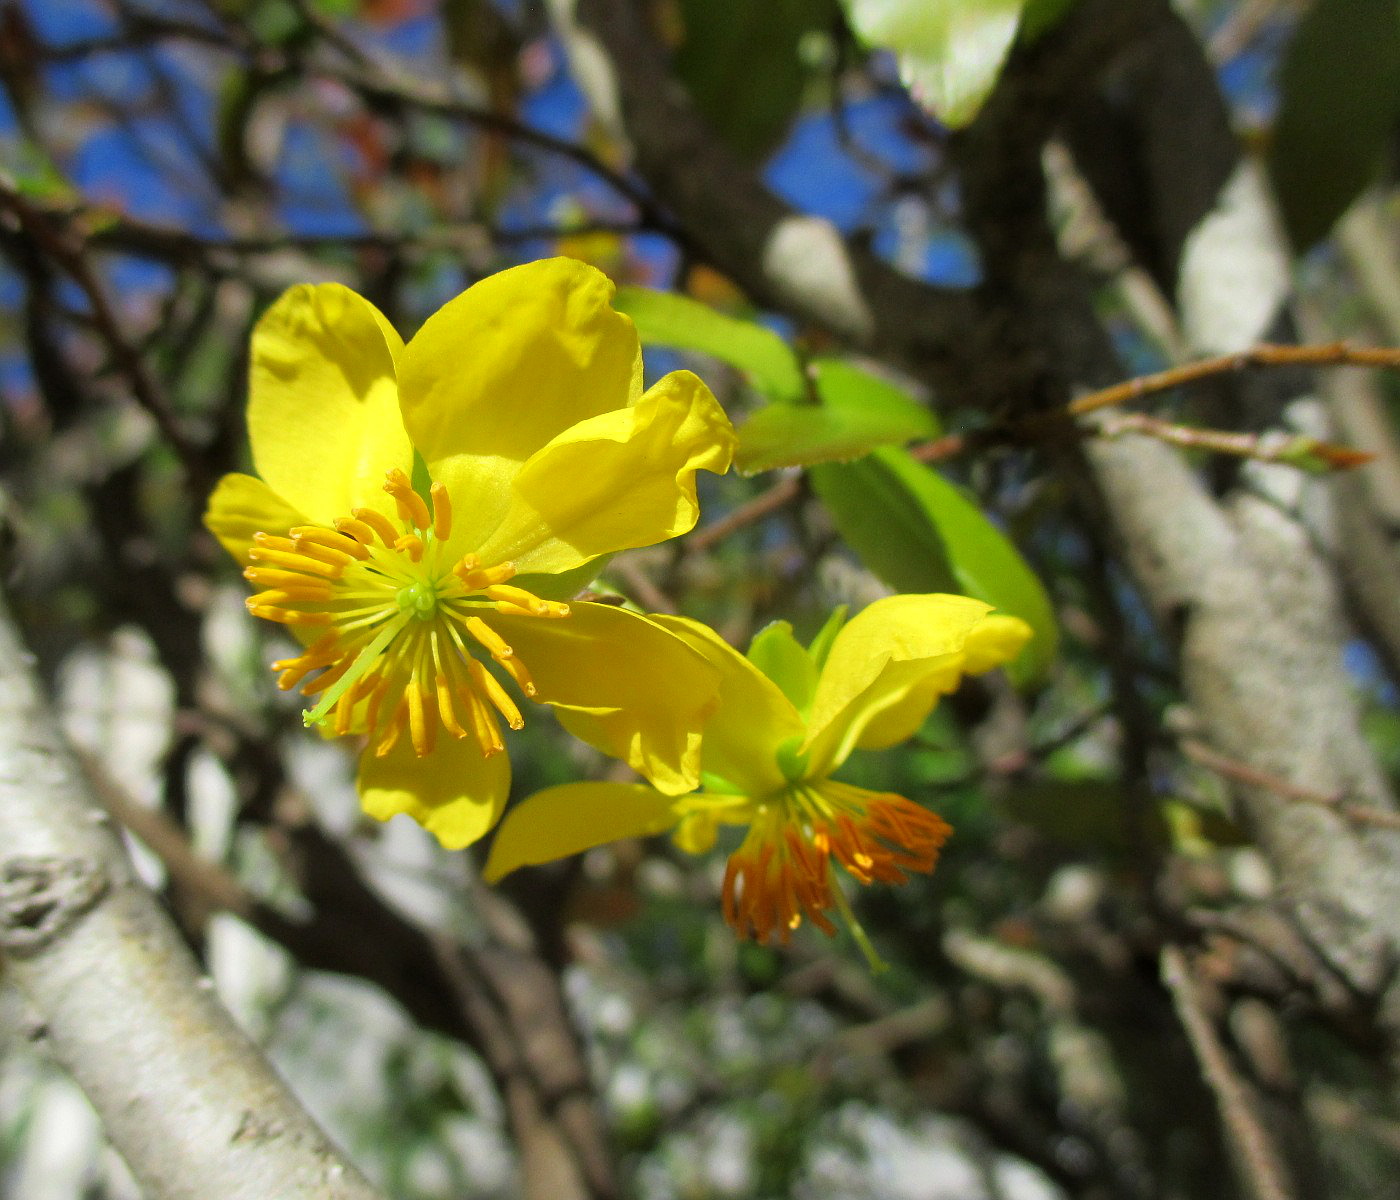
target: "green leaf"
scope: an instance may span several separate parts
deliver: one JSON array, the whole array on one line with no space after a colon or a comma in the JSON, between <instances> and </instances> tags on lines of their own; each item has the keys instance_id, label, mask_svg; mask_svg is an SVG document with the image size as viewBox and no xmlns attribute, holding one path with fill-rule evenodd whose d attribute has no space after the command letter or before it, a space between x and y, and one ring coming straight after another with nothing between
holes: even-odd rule
<instances>
[{"instance_id":1,"label":"green leaf","mask_svg":"<svg viewBox=\"0 0 1400 1200\"><path fill-rule=\"evenodd\" d=\"M994 85L1017 32L1026 0L843 0L851 27L869 45L894 50L902 76L911 93L943 123L955 129L971 123Z\"/></svg>"},{"instance_id":2,"label":"green leaf","mask_svg":"<svg viewBox=\"0 0 1400 1200\"><path fill-rule=\"evenodd\" d=\"M1018 38L1024 44L1030 44L1063 20L1070 10L1077 4L1079 0L1026 0L1022 16Z\"/></svg>"},{"instance_id":3,"label":"green leaf","mask_svg":"<svg viewBox=\"0 0 1400 1200\"><path fill-rule=\"evenodd\" d=\"M683 39L674 57L674 69L707 122L729 147L754 164L776 147L794 120L813 69L803 53L805 39L831 28L836 6L833 0L679 0Z\"/></svg>"},{"instance_id":4,"label":"green leaf","mask_svg":"<svg viewBox=\"0 0 1400 1200\"><path fill-rule=\"evenodd\" d=\"M1395 0L1318 0L1299 23L1280 70L1281 106L1275 123L1269 163L1287 230L1296 248L1302 251L1323 237L1361 191L1376 177L1385 149L1400 116L1400 13Z\"/></svg>"},{"instance_id":5,"label":"green leaf","mask_svg":"<svg viewBox=\"0 0 1400 1200\"><path fill-rule=\"evenodd\" d=\"M755 388L772 400L796 402L807 394L797 356L781 337L760 325L722 314L686 296L639 287L621 287L612 301L615 309L631 317L643 343L665 345L710 354L743 371Z\"/></svg>"},{"instance_id":6,"label":"green leaf","mask_svg":"<svg viewBox=\"0 0 1400 1200\"><path fill-rule=\"evenodd\" d=\"M962 491L900 449L883 448L852 464L823 464L809 470L809 477L844 539L872 572L898 591L916 593L955 591L986 601L1001 611L1024 619L1034 631L1030 644L1006 670L1018 684L1029 684L1042 676L1055 655L1059 635L1046 589L1011 542Z\"/></svg>"},{"instance_id":7,"label":"green leaf","mask_svg":"<svg viewBox=\"0 0 1400 1200\"><path fill-rule=\"evenodd\" d=\"M754 413L740 428L736 466L741 473L750 474L779 467L856 459L878 446L932 437L939 431L934 416L899 387L852 364L835 359L819 359L809 364L809 376L819 400L818 404L771 404Z\"/></svg>"},{"instance_id":8,"label":"green leaf","mask_svg":"<svg viewBox=\"0 0 1400 1200\"><path fill-rule=\"evenodd\" d=\"M791 624L782 620L771 623L753 637L747 653L748 660L774 683L797 709L804 710L810 701L816 686L818 670L809 653L794 637Z\"/></svg>"}]
</instances>

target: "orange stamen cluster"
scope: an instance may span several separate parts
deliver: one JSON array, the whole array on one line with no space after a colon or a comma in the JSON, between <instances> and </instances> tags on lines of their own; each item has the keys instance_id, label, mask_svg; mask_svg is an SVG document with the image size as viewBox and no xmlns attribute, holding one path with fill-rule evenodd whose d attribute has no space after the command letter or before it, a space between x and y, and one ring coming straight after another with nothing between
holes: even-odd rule
<instances>
[{"instance_id":1,"label":"orange stamen cluster","mask_svg":"<svg viewBox=\"0 0 1400 1200\"><path fill-rule=\"evenodd\" d=\"M830 935L836 930L827 913L838 906L831 864L833 859L861 884L906 882L909 872L930 873L952 828L939 816L898 795L872 792L825 779L819 783L799 784L760 806L742 845L730 857L722 887L724 917L737 935L765 942L775 931L784 944L805 918Z\"/></svg>"},{"instance_id":2,"label":"orange stamen cluster","mask_svg":"<svg viewBox=\"0 0 1400 1200\"><path fill-rule=\"evenodd\" d=\"M475 554L449 561L445 548L453 528L450 499L442 483L430 487L431 506L413 489L404 471L389 471L384 488L394 501L398 524L378 510L361 506L329 526L293 527L286 536L255 534L245 577L262 590L247 600L250 613L289 626L325 630L302 654L273 663L283 690L299 686L304 695L321 697L307 722L326 720L337 734L365 732L376 755L388 754L406 729L416 754L430 754L441 729L456 738L471 737L488 757L504 748L498 719L517 730L525 723L514 699L481 659L484 654L528 698L537 694L530 673L489 620L493 614L550 618L567 617L569 605L545 600L507 582L517 573L511 562L483 565Z\"/></svg>"}]
</instances>

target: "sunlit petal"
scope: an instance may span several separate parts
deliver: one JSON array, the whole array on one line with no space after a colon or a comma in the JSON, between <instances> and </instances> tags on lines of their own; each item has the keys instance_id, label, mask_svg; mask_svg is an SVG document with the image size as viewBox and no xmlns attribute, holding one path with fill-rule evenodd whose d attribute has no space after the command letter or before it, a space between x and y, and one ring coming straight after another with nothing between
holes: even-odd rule
<instances>
[{"instance_id":1,"label":"sunlit petal","mask_svg":"<svg viewBox=\"0 0 1400 1200\"><path fill-rule=\"evenodd\" d=\"M486 882L495 882L518 867L554 861L612 841L656 834L671 828L677 823L676 799L646 785L605 782L585 782L557 786L535 793L509 811L495 836L484 872Z\"/></svg>"},{"instance_id":2,"label":"sunlit petal","mask_svg":"<svg viewBox=\"0 0 1400 1200\"><path fill-rule=\"evenodd\" d=\"M509 792L511 774L508 756L503 752L485 758L473 739L441 739L432 754L419 758L404 737L383 758L366 749L360 760L358 787L364 812L381 822L399 814L407 814L432 833L446 849L461 849L483 836L498 820Z\"/></svg>"},{"instance_id":3,"label":"sunlit petal","mask_svg":"<svg viewBox=\"0 0 1400 1200\"><path fill-rule=\"evenodd\" d=\"M715 668L682 640L645 617L609 605L575 603L567 620L546 620L500 615L485 618L529 667L539 699L554 706L563 725L576 736L628 764L667 793L690 791L698 785L701 732L717 701L718 677Z\"/></svg>"},{"instance_id":4,"label":"sunlit petal","mask_svg":"<svg viewBox=\"0 0 1400 1200\"><path fill-rule=\"evenodd\" d=\"M746 794L761 796L783 788L787 782L778 765L776 748L801 737L804 727L800 715L780 689L709 627L682 617L655 615L650 619L685 640L708 659L719 672L719 706L705 724L701 756L704 771L724 779Z\"/></svg>"},{"instance_id":5,"label":"sunlit petal","mask_svg":"<svg viewBox=\"0 0 1400 1200\"><path fill-rule=\"evenodd\" d=\"M259 478L243 474L228 474L220 480L210 498L203 523L239 563L246 566L249 561L248 554L254 533L270 531L282 532L303 523L306 519Z\"/></svg>"},{"instance_id":6,"label":"sunlit petal","mask_svg":"<svg viewBox=\"0 0 1400 1200\"><path fill-rule=\"evenodd\" d=\"M629 406L641 393L641 349L631 321L610 308L613 286L603 273L574 259L557 258L515 267L481 281L430 317L406 348L398 364L404 420L433 477L447 485L460 511L452 549L476 549L498 525L511 499L510 484L521 464L569 427L600 414Z\"/></svg>"},{"instance_id":7,"label":"sunlit petal","mask_svg":"<svg viewBox=\"0 0 1400 1200\"><path fill-rule=\"evenodd\" d=\"M907 727L915 708L926 701L930 707L950 670L957 672L969 634L991 609L981 601L954 595L896 595L876 601L845 625L835 639L823 668L811 706L805 747L813 776L830 774L859 742L866 727L889 710L899 710L891 720L896 727ZM911 693L920 695L918 702L910 702Z\"/></svg>"},{"instance_id":8,"label":"sunlit petal","mask_svg":"<svg viewBox=\"0 0 1400 1200\"><path fill-rule=\"evenodd\" d=\"M567 430L527 462L514 481L516 499L480 552L487 561L512 560L524 572L556 572L570 569L598 555L656 543L692 529L698 516L694 473L701 469L722 473L729 465L735 440L731 425L707 387L693 373L682 371L665 376L632 407L598 415Z\"/></svg>"},{"instance_id":9,"label":"sunlit petal","mask_svg":"<svg viewBox=\"0 0 1400 1200\"><path fill-rule=\"evenodd\" d=\"M412 470L412 448L400 418L394 360L402 344L383 316L367 301L340 284L301 285L288 291L266 312L253 331L248 422L255 468L275 493L311 520L325 524L361 505L393 513L393 504L381 489L388 469Z\"/></svg>"}]
</instances>

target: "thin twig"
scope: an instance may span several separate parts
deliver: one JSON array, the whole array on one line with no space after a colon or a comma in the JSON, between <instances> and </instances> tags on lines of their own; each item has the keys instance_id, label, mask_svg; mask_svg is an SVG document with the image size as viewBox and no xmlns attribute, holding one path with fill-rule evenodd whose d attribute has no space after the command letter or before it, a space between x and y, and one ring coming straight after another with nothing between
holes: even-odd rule
<instances>
[{"instance_id":1,"label":"thin twig","mask_svg":"<svg viewBox=\"0 0 1400 1200\"><path fill-rule=\"evenodd\" d=\"M1169 444L1263 462L1288 464L1304 470L1323 471L1354 468L1373 461L1373 454L1299 434L1276 430L1256 434L1186 426L1143 413L1128 412L1107 414L1100 418L1098 433L1108 438L1133 433L1152 437Z\"/></svg>"},{"instance_id":2,"label":"thin twig","mask_svg":"<svg viewBox=\"0 0 1400 1200\"><path fill-rule=\"evenodd\" d=\"M1301 346L1261 344L1242 352L1208 359L1141 376L1081 396L1060 412L1042 414L965 433L950 434L911 448L910 454L920 462L939 462L997 443L1028 441L1064 427L1066 418L1083 416L1218 375L1254 367L1313 366L1355 366L1400 370L1400 349L1360 347L1340 342ZM1192 429L1140 414L1123 414L1096 431L1110 436L1124 432L1141 432L1168 442L1269 461L1287 462L1310 469L1344 469L1370 462L1371 455L1345 447L1312 439L1283 436L1237 434L1224 431Z\"/></svg>"},{"instance_id":3,"label":"thin twig","mask_svg":"<svg viewBox=\"0 0 1400 1200\"><path fill-rule=\"evenodd\" d=\"M1255 1200L1292 1200L1293 1196L1278 1152L1257 1115L1250 1087L1238 1074L1203 1005L1199 987L1184 953L1175 945L1164 946L1160 958L1161 976L1206 1080L1217 1101L1225 1131Z\"/></svg>"},{"instance_id":4,"label":"thin twig","mask_svg":"<svg viewBox=\"0 0 1400 1200\"><path fill-rule=\"evenodd\" d=\"M795 499L801 491L801 476L793 473L722 518L707 525L689 537L686 543L687 552L694 554L703 553L742 528L752 524L777 511Z\"/></svg>"},{"instance_id":5,"label":"thin twig","mask_svg":"<svg viewBox=\"0 0 1400 1200\"><path fill-rule=\"evenodd\" d=\"M1123 404L1213 376L1256 367L1307 366L1358 366L1400 369L1400 349L1357 347L1341 341L1319 345L1301 346L1261 344L1245 351L1186 364L1136 378L1081 396L1068 406L1067 413L1076 416Z\"/></svg>"},{"instance_id":6,"label":"thin twig","mask_svg":"<svg viewBox=\"0 0 1400 1200\"><path fill-rule=\"evenodd\" d=\"M126 338L102 285L94 273L84 253L85 246L80 240L77 244L51 221L49 215L25 196L8 172L0 171L0 206L12 213L22 228L73 281L85 295L91 310L91 320L116 366L126 378L136 402L149 414L181 461L192 482L200 479L203 469L199 452L184 432L141 355Z\"/></svg>"},{"instance_id":7,"label":"thin twig","mask_svg":"<svg viewBox=\"0 0 1400 1200\"><path fill-rule=\"evenodd\" d=\"M1328 809L1355 823L1400 831L1400 814L1349 802L1342 793L1325 793L1298 786L1286 779L1248 764L1228 757L1195 739L1183 739L1179 744L1182 752L1187 758L1232 781L1265 789L1283 798Z\"/></svg>"}]
</instances>

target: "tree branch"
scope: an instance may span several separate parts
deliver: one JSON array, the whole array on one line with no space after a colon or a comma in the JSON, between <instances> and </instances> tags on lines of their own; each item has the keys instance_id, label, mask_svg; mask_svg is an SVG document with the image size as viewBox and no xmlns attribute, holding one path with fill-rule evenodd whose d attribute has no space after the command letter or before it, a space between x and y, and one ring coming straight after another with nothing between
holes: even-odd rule
<instances>
[{"instance_id":1,"label":"tree branch","mask_svg":"<svg viewBox=\"0 0 1400 1200\"><path fill-rule=\"evenodd\" d=\"M115 1144L152 1200L293 1200L374 1200L376 1193L328 1141L216 1000L169 919L138 880L57 732L28 664L32 661L0 603L0 940L9 974L41 1015L49 1048L87 1093Z\"/></svg>"}]
</instances>

